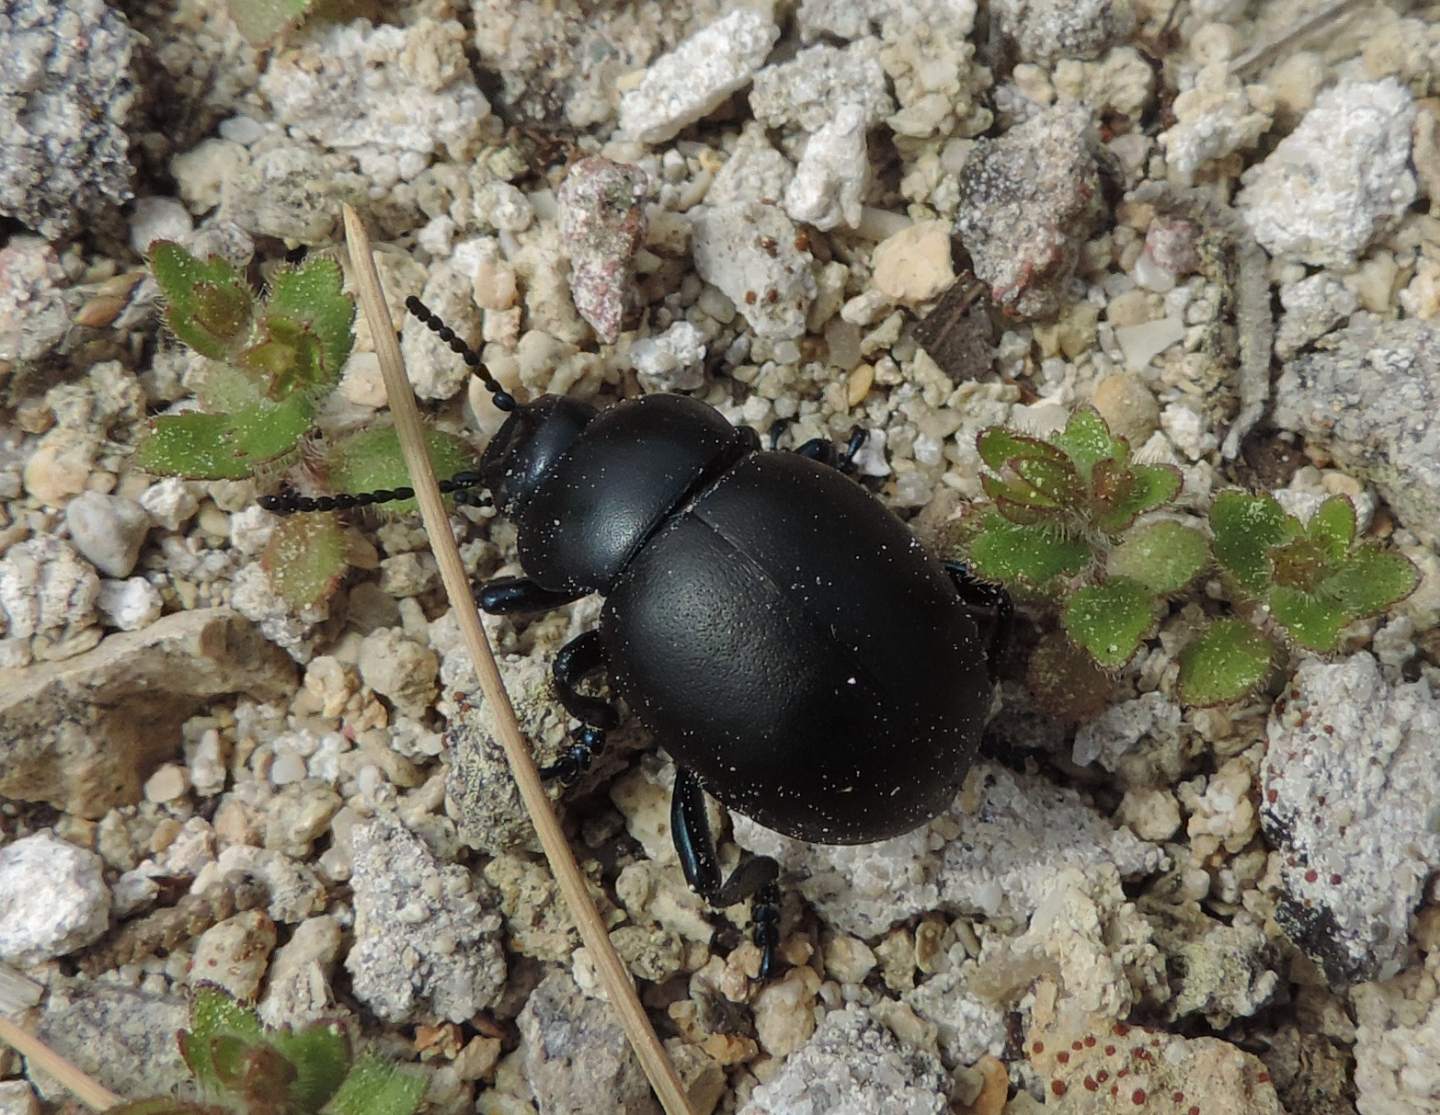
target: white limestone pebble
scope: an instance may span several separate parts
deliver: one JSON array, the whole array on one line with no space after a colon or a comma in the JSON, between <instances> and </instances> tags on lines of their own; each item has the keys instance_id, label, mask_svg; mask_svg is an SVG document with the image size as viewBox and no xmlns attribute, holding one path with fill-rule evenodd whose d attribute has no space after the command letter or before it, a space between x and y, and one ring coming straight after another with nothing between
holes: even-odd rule
<instances>
[{"instance_id":1,"label":"white limestone pebble","mask_svg":"<svg viewBox=\"0 0 1440 1115\"><path fill-rule=\"evenodd\" d=\"M644 143L657 143L672 137L683 128L709 114L729 96L746 85L762 64L781 33L769 14L740 8L705 28L650 65L638 87L623 94L620 107L620 131Z\"/></svg>"},{"instance_id":2,"label":"white limestone pebble","mask_svg":"<svg viewBox=\"0 0 1440 1115\"><path fill-rule=\"evenodd\" d=\"M790 61L765 67L755 77L749 100L756 119L771 129L796 127L815 134L831 122L842 107L851 106L859 111L864 127L872 127L895 110L888 89L886 75L880 61L878 40L867 38L842 49L822 44L803 49Z\"/></svg>"},{"instance_id":3,"label":"white limestone pebble","mask_svg":"<svg viewBox=\"0 0 1440 1115\"><path fill-rule=\"evenodd\" d=\"M172 477L160 480L146 489L141 495L139 501L154 523L169 531L176 531L199 510L199 502L191 491L189 483L179 478Z\"/></svg>"},{"instance_id":4,"label":"white limestone pebble","mask_svg":"<svg viewBox=\"0 0 1440 1115\"><path fill-rule=\"evenodd\" d=\"M159 618L163 610L163 599L157 588L143 577L133 577L123 580L101 579L95 607L107 625L123 631L135 631L147 626Z\"/></svg>"},{"instance_id":5,"label":"white limestone pebble","mask_svg":"<svg viewBox=\"0 0 1440 1115\"><path fill-rule=\"evenodd\" d=\"M735 304L758 336L776 340L798 338L805 333L807 311L817 292L810 252L798 244L798 229L780 207L760 201L705 208L693 221L692 247L696 270L704 280L719 288Z\"/></svg>"},{"instance_id":6,"label":"white limestone pebble","mask_svg":"<svg viewBox=\"0 0 1440 1115\"><path fill-rule=\"evenodd\" d=\"M638 339L630 347L630 360L646 390L654 392L685 391L697 389L704 383L703 365L706 349L704 336L698 327L687 321L678 321L656 337Z\"/></svg>"},{"instance_id":7,"label":"white limestone pebble","mask_svg":"<svg viewBox=\"0 0 1440 1115\"><path fill-rule=\"evenodd\" d=\"M0 609L8 623L8 634L14 639L67 627L77 629L88 624L93 617L100 581L92 567L82 560L70 544L51 535L38 535L12 547L0 561Z\"/></svg>"},{"instance_id":8,"label":"white limestone pebble","mask_svg":"<svg viewBox=\"0 0 1440 1115\"><path fill-rule=\"evenodd\" d=\"M67 954L94 942L108 929L111 898L102 876L102 860L92 852L60 840L47 829L0 848L0 894L6 897L0 904L0 961L26 967Z\"/></svg>"},{"instance_id":9,"label":"white limestone pebble","mask_svg":"<svg viewBox=\"0 0 1440 1115\"><path fill-rule=\"evenodd\" d=\"M855 229L861 222L863 199L871 177L866 136L866 121L863 108L847 103L837 110L832 118L810 137L783 199L785 210L794 220L826 230L842 225Z\"/></svg>"},{"instance_id":10,"label":"white limestone pebble","mask_svg":"<svg viewBox=\"0 0 1440 1115\"><path fill-rule=\"evenodd\" d=\"M129 221L129 240L131 248L139 255L145 255L153 241L159 239L180 241L189 236L194 227L194 222L187 208L178 199L163 197L142 197L134 201Z\"/></svg>"},{"instance_id":11,"label":"white limestone pebble","mask_svg":"<svg viewBox=\"0 0 1440 1115\"><path fill-rule=\"evenodd\" d=\"M1375 238L1397 222L1417 196L1417 182L1408 165L1415 108L1411 94L1393 78L1377 82L1345 82L1321 95L1296 129L1260 165L1247 171L1236 203L1253 235L1271 255L1322 266L1350 267Z\"/></svg>"},{"instance_id":12,"label":"white limestone pebble","mask_svg":"<svg viewBox=\"0 0 1440 1115\"><path fill-rule=\"evenodd\" d=\"M1292 680L1285 703L1271 713L1262 779L1261 821L1267 839L1280 855L1277 921L1295 943L1313 957L1335 983L1392 977L1406 964L1410 921L1440 854L1435 818L1440 815L1440 790L1433 773L1440 768L1440 706L1424 680L1392 687L1384 680L1373 657L1363 652L1335 665L1316 660L1303 663Z\"/></svg>"},{"instance_id":13,"label":"white limestone pebble","mask_svg":"<svg viewBox=\"0 0 1440 1115\"><path fill-rule=\"evenodd\" d=\"M151 524L144 508L129 498L85 491L66 506L66 523L76 549L102 573L115 578L127 578L134 568L141 547Z\"/></svg>"}]
</instances>

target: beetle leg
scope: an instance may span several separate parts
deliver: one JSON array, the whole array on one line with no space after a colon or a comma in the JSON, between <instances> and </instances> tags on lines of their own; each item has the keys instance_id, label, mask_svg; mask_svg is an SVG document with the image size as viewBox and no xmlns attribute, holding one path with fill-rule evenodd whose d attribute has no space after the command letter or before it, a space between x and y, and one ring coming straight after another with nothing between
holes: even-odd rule
<instances>
[{"instance_id":1,"label":"beetle leg","mask_svg":"<svg viewBox=\"0 0 1440 1115\"><path fill-rule=\"evenodd\" d=\"M571 592L547 590L527 578L511 576L495 578L485 583L480 589L479 602L481 610L489 614L501 615L531 613L548 611L573 602L585 596L586 592Z\"/></svg>"},{"instance_id":2,"label":"beetle leg","mask_svg":"<svg viewBox=\"0 0 1440 1115\"><path fill-rule=\"evenodd\" d=\"M983 637L987 640L987 667L992 683L997 676L1000 661L1009 645L1009 641L1013 606L1010 596L1001 585L977 578L964 563L951 561L944 564L962 603L979 626Z\"/></svg>"},{"instance_id":3,"label":"beetle leg","mask_svg":"<svg viewBox=\"0 0 1440 1115\"><path fill-rule=\"evenodd\" d=\"M857 426L852 429L843 452L827 439L823 438L812 439L797 447L794 451L798 455L820 462L848 475L854 471L854 461L868 437L868 431L863 427Z\"/></svg>"},{"instance_id":4,"label":"beetle leg","mask_svg":"<svg viewBox=\"0 0 1440 1115\"><path fill-rule=\"evenodd\" d=\"M690 886L714 907L726 907L753 897L753 940L761 952L760 979L766 979L771 974L779 941L779 893L776 885L779 869L775 860L767 856L746 856L727 880L721 882L717 850L706 816L703 787L695 773L678 767L671 805L672 835L683 872Z\"/></svg>"},{"instance_id":5,"label":"beetle leg","mask_svg":"<svg viewBox=\"0 0 1440 1115\"><path fill-rule=\"evenodd\" d=\"M557 693L568 713L586 725L605 731L619 727L620 716L613 705L601 699L579 693L576 688L577 683L586 676L603 668L606 664L604 649L598 631L590 630L569 641L557 654L552 664L552 675Z\"/></svg>"}]
</instances>

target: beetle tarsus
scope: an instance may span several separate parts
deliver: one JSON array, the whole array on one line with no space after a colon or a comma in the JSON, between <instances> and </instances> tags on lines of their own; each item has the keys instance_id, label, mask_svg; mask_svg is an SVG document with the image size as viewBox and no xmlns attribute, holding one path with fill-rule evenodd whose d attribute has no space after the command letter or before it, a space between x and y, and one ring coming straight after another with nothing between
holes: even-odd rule
<instances>
[{"instance_id":1,"label":"beetle tarsus","mask_svg":"<svg viewBox=\"0 0 1440 1115\"><path fill-rule=\"evenodd\" d=\"M1001 661L1009 646L1014 604L1002 585L979 578L963 562L947 561L944 565L966 610L976 622L987 645L986 657L988 671L992 682L996 679Z\"/></svg>"},{"instance_id":2,"label":"beetle tarsus","mask_svg":"<svg viewBox=\"0 0 1440 1115\"><path fill-rule=\"evenodd\" d=\"M677 771L671 807L672 836L683 871L690 886L712 906L721 909L753 898L754 940L762 952L761 979L768 978L774 964L774 957L779 938L778 923L779 892L776 883L779 873L778 863L769 856L746 856L727 879L721 882L717 848L706 817L703 786L692 771L680 767Z\"/></svg>"},{"instance_id":3,"label":"beetle tarsus","mask_svg":"<svg viewBox=\"0 0 1440 1115\"><path fill-rule=\"evenodd\" d=\"M857 425L850 432L843 452L836 447L834 443L825 438L813 438L792 450L798 455L826 465L848 475L855 471L855 459L868 438L868 429ZM778 442L777 428L784 429L778 421L771 429L772 450Z\"/></svg>"},{"instance_id":4,"label":"beetle tarsus","mask_svg":"<svg viewBox=\"0 0 1440 1115\"><path fill-rule=\"evenodd\" d=\"M752 914L754 925L752 937L754 943L761 953L761 959L758 978L763 981L769 979L773 971L776 952L779 942L779 892L775 882L770 882L756 894Z\"/></svg>"},{"instance_id":5,"label":"beetle tarsus","mask_svg":"<svg viewBox=\"0 0 1440 1115\"><path fill-rule=\"evenodd\" d=\"M479 600L480 609L487 614L500 615L538 613L552 610L571 603L587 594L583 592L573 592L546 590L528 578L510 576L495 578L485 583L480 589Z\"/></svg>"},{"instance_id":6,"label":"beetle tarsus","mask_svg":"<svg viewBox=\"0 0 1440 1115\"><path fill-rule=\"evenodd\" d=\"M540 777L546 781L558 779L562 784L569 785L579 780L589 769L595 756L605 748L605 731L582 725L572 731L571 738L574 742L560 758L539 770Z\"/></svg>"}]
</instances>

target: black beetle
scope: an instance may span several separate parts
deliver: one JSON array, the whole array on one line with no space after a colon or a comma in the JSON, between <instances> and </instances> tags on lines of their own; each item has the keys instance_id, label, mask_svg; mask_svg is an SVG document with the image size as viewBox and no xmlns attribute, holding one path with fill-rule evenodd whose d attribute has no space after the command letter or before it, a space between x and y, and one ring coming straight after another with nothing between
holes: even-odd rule
<instances>
[{"instance_id":1,"label":"black beetle","mask_svg":"<svg viewBox=\"0 0 1440 1115\"><path fill-rule=\"evenodd\" d=\"M482 486L518 527L519 561L527 576L493 579L480 590L481 609L496 614L541 612L598 592L606 597L598 627L572 640L556 656L552 673L561 704L581 723L568 754L541 773L570 779L582 772L620 718L614 705L576 689L582 677L606 668L613 688L676 761L671 828L686 879L711 904L725 907L755 895L755 938L768 976L778 941L777 866L769 857L749 857L723 882L703 803L706 790L727 806L787 836L823 844L870 843L910 831L939 815L952 802L975 755L991 697L995 658L1007 632L1011 604L1004 592L928 555L905 524L844 472L864 435L853 437L846 457L820 439L791 452L762 451L758 435L688 395L654 394L597 409L579 400L549 394L521 405L488 374L475 354L416 298L406 305L470 364L507 416L475 470L447 481L447 492ZM410 497L409 488L357 496L267 498L271 510L326 510Z\"/></svg>"}]
</instances>

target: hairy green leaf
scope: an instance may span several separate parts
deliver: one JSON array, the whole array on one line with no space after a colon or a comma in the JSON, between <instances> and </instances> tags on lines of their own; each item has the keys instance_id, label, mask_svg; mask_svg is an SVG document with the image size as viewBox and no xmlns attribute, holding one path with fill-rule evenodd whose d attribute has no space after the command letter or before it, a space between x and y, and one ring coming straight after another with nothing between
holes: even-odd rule
<instances>
[{"instance_id":1,"label":"hairy green leaf","mask_svg":"<svg viewBox=\"0 0 1440 1115\"><path fill-rule=\"evenodd\" d=\"M322 257L312 257L298 267L280 270L271 278L269 295L264 314L264 323L269 334L280 342L299 348L298 338L305 337L311 342L305 346L304 366L298 366L290 389L311 389L335 384L352 348L355 302L343 291L343 273L335 261Z\"/></svg>"},{"instance_id":2,"label":"hairy green leaf","mask_svg":"<svg viewBox=\"0 0 1440 1115\"><path fill-rule=\"evenodd\" d=\"M1069 636L1103 667L1117 669L1129 661L1154 623L1157 606L1155 595L1142 583L1117 576L1100 585L1083 587L1069 599L1062 614L1062 621Z\"/></svg>"},{"instance_id":3,"label":"hairy green leaf","mask_svg":"<svg viewBox=\"0 0 1440 1115\"><path fill-rule=\"evenodd\" d=\"M355 1062L340 1088L324 1109L325 1115L412 1115L422 1100L427 1084L425 1077L404 1071L392 1064L368 1053Z\"/></svg>"},{"instance_id":4,"label":"hairy green leaf","mask_svg":"<svg viewBox=\"0 0 1440 1115\"><path fill-rule=\"evenodd\" d=\"M1062 462L1066 459L1062 451L1046 442L1019 433L1003 426L990 426L977 435L977 449L983 462L997 473L1002 471L1008 463L1016 459L1039 459Z\"/></svg>"},{"instance_id":5,"label":"hairy green leaf","mask_svg":"<svg viewBox=\"0 0 1440 1115\"><path fill-rule=\"evenodd\" d=\"M972 542L969 555L976 572L984 578L1012 584L1017 583L1037 589L1044 589L1058 576L1077 574L1092 561L1091 549L1083 541L1068 537L1057 528L1048 524L1022 525L1008 522L997 514L988 514L980 532Z\"/></svg>"},{"instance_id":6,"label":"hairy green leaf","mask_svg":"<svg viewBox=\"0 0 1440 1115\"><path fill-rule=\"evenodd\" d=\"M227 416L192 413L159 417L137 447L137 461L143 469L157 474L182 476L194 479L242 479L251 476L257 466L291 452L310 427L312 410L307 398L296 395L279 404L260 404Z\"/></svg>"},{"instance_id":7,"label":"hairy green leaf","mask_svg":"<svg viewBox=\"0 0 1440 1115\"><path fill-rule=\"evenodd\" d=\"M1110 534L1117 534L1129 527L1139 515L1172 501L1180 490L1182 479L1179 469L1166 465L1131 465L1124 473L1126 480L1122 481L1114 499L1107 501L1108 507L1094 519L1096 527Z\"/></svg>"},{"instance_id":8,"label":"hairy green leaf","mask_svg":"<svg viewBox=\"0 0 1440 1115\"><path fill-rule=\"evenodd\" d=\"M1113 460L1122 465L1127 464L1129 457L1129 445L1124 439L1112 436L1105 421L1093 407L1086 406L1078 409L1071 415L1064 430L1050 440L1065 453L1074 464L1081 477L1088 481L1095 465L1102 460Z\"/></svg>"},{"instance_id":9,"label":"hairy green leaf","mask_svg":"<svg viewBox=\"0 0 1440 1115\"><path fill-rule=\"evenodd\" d=\"M1110 555L1107 565L1110 575L1130 578L1143 584L1153 592L1161 595L1177 592L1187 586L1208 563L1208 543L1204 534L1198 530L1173 521L1162 521L1142 527L1130 533Z\"/></svg>"},{"instance_id":10,"label":"hairy green leaf","mask_svg":"<svg viewBox=\"0 0 1440 1115\"><path fill-rule=\"evenodd\" d=\"M1276 585L1271 590L1268 601L1272 617L1302 646L1321 652L1332 651L1338 647L1340 631L1351 621L1345 610L1339 603L1288 585Z\"/></svg>"},{"instance_id":11,"label":"hairy green leaf","mask_svg":"<svg viewBox=\"0 0 1440 1115\"><path fill-rule=\"evenodd\" d=\"M1178 685L1181 700L1188 705L1205 707L1237 700L1260 685L1268 675L1276 652L1274 644L1257 629L1239 619L1221 619L1186 646L1180 654Z\"/></svg>"},{"instance_id":12,"label":"hairy green leaf","mask_svg":"<svg viewBox=\"0 0 1440 1115\"><path fill-rule=\"evenodd\" d=\"M984 472L980 478L983 489L998 506L1002 503L1020 507L1041 515L1060 510L1055 501L1029 483L1018 478L1007 479Z\"/></svg>"},{"instance_id":13,"label":"hairy green leaf","mask_svg":"<svg viewBox=\"0 0 1440 1115\"><path fill-rule=\"evenodd\" d=\"M1254 495L1237 489L1218 493L1213 502L1209 516L1213 538L1212 549L1220 564L1242 590L1256 596L1263 596L1270 584L1273 570L1270 550L1299 536L1302 529L1294 517L1286 513L1275 498L1265 493Z\"/></svg>"},{"instance_id":14,"label":"hairy green leaf","mask_svg":"<svg viewBox=\"0 0 1440 1115\"><path fill-rule=\"evenodd\" d=\"M1027 686L1039 705L1052 716L1072 722L1082 722L1100 715L1108 705L1114 683L1089 654L1058 632L1052 632L1040 641L1030 658L1026 673Z\"/></svg>"},{"instance_id":15,"label":"hairy green leaf","mask_svg":"<svg viewBox=\"0 0 1440 1115\"><path fill-rule=\"evenodd\" d=\"M1067 459L1053 460L1034 458L1017 458L1008 463L1014 473L1053 504L1065 507L1071 506L1079 497L1082 491L1081 481L1073 465Z\"/></svg>"},{"instance_id":16,"label":"hairy green leaf","mask_svg":"<svg viewBox=\"0 0 1440 1115\"><path fill-rule=\"evenodd\" d=\"M277 1031L270 1035L271 1044L294 1066L296 1075L288 1090L291 1102L298 1111L317 1112L339 1089L351 1065L351 1049L348 1035L339 1024L312 1024L297 1031Z\"/></svg>"},{"instance_id":17,"label":"hairy green leaf","mask_svg":"<svg viewBox=\"0 0 1440 1115\"><path fill-rule=\"evenodd\" d=\"M1419 571L1404 555L1383 551L1372 545L1364 545L1357 548L1345 558L1339 569L1320 583L1318 594L1337 603L1352 620L1377 614L1409 595L1419 584Z\"/></svg>"},{"instance_id":18,"label":"hairy green leaf","mask_svg":"<svg viewBox=\"0 0 1440 1115\"><path fill-rule=\"evenodd\" d=\"M275 591L296 609L312 606L328 598L340 584L347 567L344 528L334 513L314 513L284 518L274 529L262 555L261 562Z\"/></svg>"},{"instance_id":19,"label":"hairy green leaf","mask_svg":"<svg viewBox=\"0 0 1440 1115\"><path fill-rule=\"evenodd\" d=\"M165 296L167 322L177 338L197 352L215 359L225 358L243 345L253 327L254 297L245 279L229 262L216 255L202 262L176 243L161 240L150 245L149 265Z\"/></svg>"},{"instance_id":20,"label":"hairy green leaf","mask_svg":"<svg viewBox=\"0 0 1440 1115\"><path fill-rule=\"evenodd\" d=\"M1306 533L1309 538L1323 546L1326 553L1333 559L1341 559L1348 553L1356 535L1357 521L1354 507L1347 496L1335 495L1326 499L1311 517L1306 526Z\"/></svg>"},{"instance_id":21,"label":"hairy green leaf","mask_svg":"<svg viewBox=\"0 0 1440 1115\"><path fill-rule=\"evenodd\" d=\"M209 1096L216 1096L223 1090L221 1077L213 1057L216 1042L226 1039L245 1044L252 1044L261 1041L262 1026L255 1012L239 1005L224 991L214 985L202 984L192 995L189 1030L180 1031L179 1040L181 1053L203 1093Z\"/></svg>"}]
</instances>

